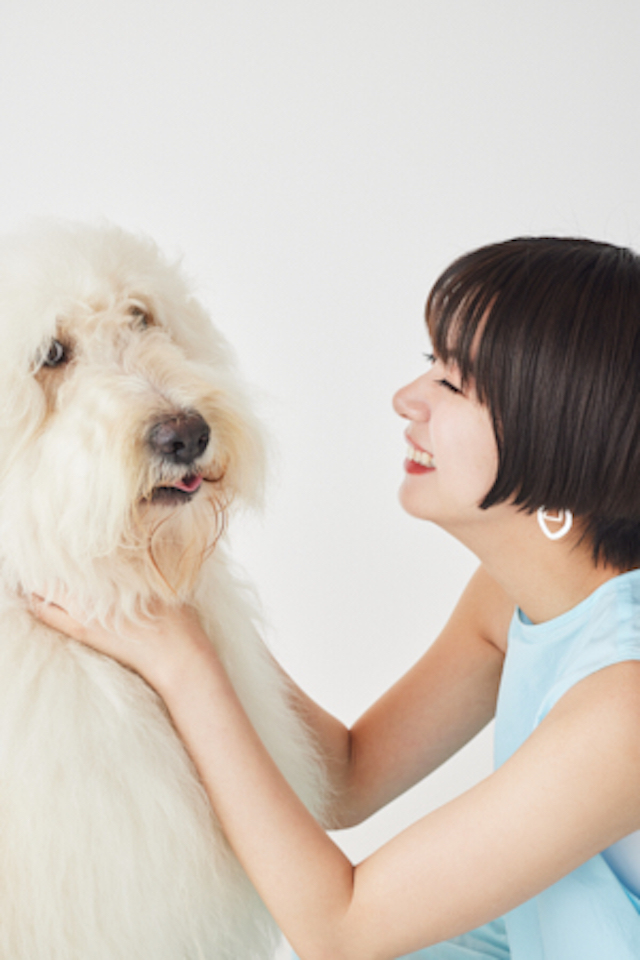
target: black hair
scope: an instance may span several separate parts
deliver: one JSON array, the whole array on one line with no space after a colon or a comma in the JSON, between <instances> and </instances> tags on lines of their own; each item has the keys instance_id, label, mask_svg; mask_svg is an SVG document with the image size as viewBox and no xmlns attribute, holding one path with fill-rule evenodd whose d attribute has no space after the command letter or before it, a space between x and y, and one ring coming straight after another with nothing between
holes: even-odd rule
<instances>
[{"instance_id":1,"label":"black hair","mask_svg":"<svg viewBox=\"0 0 640 960\"><path fill-rule=\"evenodd\" d=\"M481 504L482 509L508 500L530 513L542 507L552 510L569 509L583 520L595 559L624 570L640 565L640 257L628 249L584 239L525 237L483 247L456 260L437 280L427 300L426 318L435 354L445 362L456 363L464 384L472 383L480 401L487 405L493 420L499 456L498 476Z\"/></svg>"}]
</instances>

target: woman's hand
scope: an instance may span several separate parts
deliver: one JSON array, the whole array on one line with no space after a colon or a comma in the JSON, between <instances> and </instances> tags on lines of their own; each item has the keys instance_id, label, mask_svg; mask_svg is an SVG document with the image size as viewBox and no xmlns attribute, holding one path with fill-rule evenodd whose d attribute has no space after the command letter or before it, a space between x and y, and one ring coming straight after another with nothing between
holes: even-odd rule
<instances>
[{"instance_id":1,"label":"woman's hand","mask_svg":"<svg viewBox=\"0 0 640 960\"><path fill-rule=\"evenodd\" d=\"M213 649L193 609L186 605L172 605L159 600L155 602L150 614L135 621L123 621L118 625L101 623L88 612L80 608L70 595L57 596L55 602L48 603L36 595L32 595L30 605L33 614L46 625L114 659L124 666L140 674L148 683L159 691L163 684L178 673L187 661L200 657L213 655Z\"/></svg>"}]
</instances>

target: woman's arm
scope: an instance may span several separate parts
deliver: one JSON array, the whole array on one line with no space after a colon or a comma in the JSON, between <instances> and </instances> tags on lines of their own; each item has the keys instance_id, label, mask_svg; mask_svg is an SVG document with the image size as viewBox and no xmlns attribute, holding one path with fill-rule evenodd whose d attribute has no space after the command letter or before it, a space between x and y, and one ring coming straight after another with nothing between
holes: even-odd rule
<instances>
[{"instance_id":1,"label":"woman's arm","mask_svg":"<svg viewBox=\"0 0 640 960\"><path fill-rule=\"evenodd\" d=\"M640 826L640 665L623 664L608 668L578 684L559 702L522 748L497 772L459 798L419 821L355 868L295 797L253 730L215 654L195 619L175 612L149 630L152 653L139 654L154 685L164 699L176 727L192 757L231 844L278 923L303 960L386 960L460 933L501 914L545 888L581 862ZM112 651L122 642L105 632L97 644ZM80 639L94 643L102 628L80 628ZM48 610L60 627L63 613Z\"/></svg>"},{"instance_id":2,"label":"woman's arm","mask_svg":"<svg viewBox=\"0 0 640 960\"><path fill-rule=\"evenodd\" d=\"M282 674L294 706L315 735L331 781L332 808L326 810L324 827L336 829L351 826L362 821L433 771L479 732L493 716L513 603L481 566L471 579L443 631L419 661L349 729L306 695L274 660ZM151 621L128 626L124 636L84 616L69 597L62 597L59 606L35 600L33 610L46 624L108 655L139 673L156 690L179 673L182 660L194 648L210 649L193 610L159 604Z\"/></svg>"},{"instance_id":3,"label":"woman's arm","mask_svg":"<svg viewBox=\"0 0 640 960\"><path fill-rule=\"evenodd\" d=\"M640 666L621 664L588 679L566 695L517 754L497 772L459 798L419 821L355 868L313 820L285 782L252 729L217 659L197 658L160 690L179 732L193 758L231 844L283 931L303 960L388 960L463 932L504 913L549 886L579 864L640 825Z\"/></svg>"},{"instance_id":4,"label":"woman's arm","mask_svg":"<svg viewBox=\"0 0 640 960\"><path fill-rule=\"evenodd\" d=\"M481 566L471 579L444 629L418 662L402 677L349 729L311 699L285 674L296 709L316 734L332 780L334 801L326 827L341 828L352 826L362 821L421 780L460 749L482 729L494 715L509 623L513 612L513 603Z\"/></svg>"}]
</instances>

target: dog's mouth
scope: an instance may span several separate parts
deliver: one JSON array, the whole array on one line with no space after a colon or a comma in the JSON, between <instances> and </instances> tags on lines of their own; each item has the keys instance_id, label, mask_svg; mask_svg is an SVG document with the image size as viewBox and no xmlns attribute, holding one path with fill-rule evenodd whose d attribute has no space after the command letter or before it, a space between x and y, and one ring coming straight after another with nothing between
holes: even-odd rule
<instances>
[{"instance_id":1,"label":"dog's mouth","mask_svg":"<svg viewBox=\"0 0 640 960\"><path fill-rule=\"evenodd\" d=\"M150 498L150 502L173 506L184 503L189 502L201 487L204 478L198 474L188 475L171 483L165 483L154 488Z\"/></svg>"}]
</instances>

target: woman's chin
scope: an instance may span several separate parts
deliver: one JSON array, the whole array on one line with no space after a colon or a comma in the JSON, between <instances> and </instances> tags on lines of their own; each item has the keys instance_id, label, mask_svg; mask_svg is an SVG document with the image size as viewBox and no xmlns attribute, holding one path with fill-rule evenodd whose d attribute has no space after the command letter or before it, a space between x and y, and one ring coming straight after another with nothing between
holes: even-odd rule
<instances>
[{"instance_id":1,"label":"woman's chin","mask_svg":"<svg viewBox=\"0 0 640 960\"><path fill-rule=\"evenodd\" d=\"M407 514L418 519L427 520L432 520L436 522L433 513L433 505L425 502L425 497L417 495L417 491L412 489L413 484L405 479L400 488L398 494L398 499L401 506Z\"/></svg>"}]
</instances>

